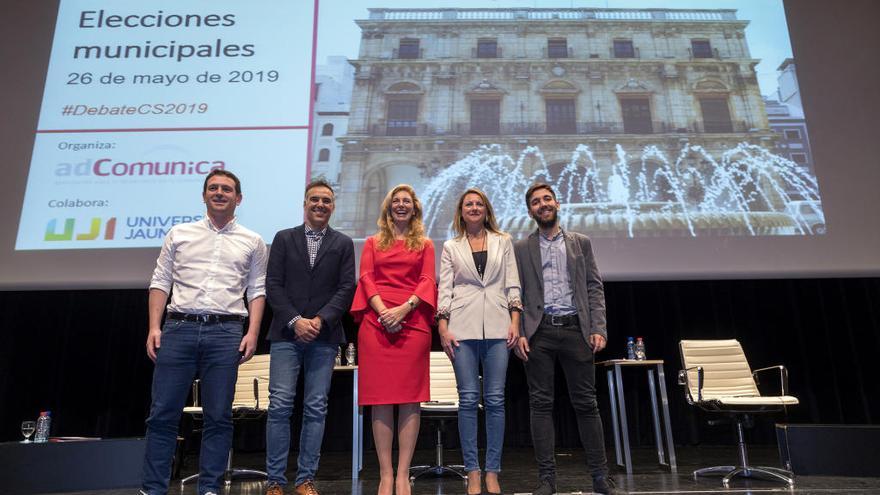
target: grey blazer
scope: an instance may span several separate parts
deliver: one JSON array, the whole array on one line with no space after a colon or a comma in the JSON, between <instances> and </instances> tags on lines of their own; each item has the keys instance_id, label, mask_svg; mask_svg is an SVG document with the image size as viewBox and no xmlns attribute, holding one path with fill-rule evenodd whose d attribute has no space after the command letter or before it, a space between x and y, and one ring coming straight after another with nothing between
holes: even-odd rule
<instances>
[{"instance_id":1,"label":"grey blazer","mask_svg":"<svg viewBox=\"0 0 880 495\"><path fill-rule=\"evenodd\" d=\"M574 303L577 309L582 335L587 343L591 334L600 334L607 339L605 303L603 283L594 258L590 239L583 234L563 231L569 279L572 285ZM543 278L538 229L527 238L516 242L514 248L517 265L519 271L523 299L522 334L531 340L542 319L544 306Z\"/></svg>"}]
</instances>

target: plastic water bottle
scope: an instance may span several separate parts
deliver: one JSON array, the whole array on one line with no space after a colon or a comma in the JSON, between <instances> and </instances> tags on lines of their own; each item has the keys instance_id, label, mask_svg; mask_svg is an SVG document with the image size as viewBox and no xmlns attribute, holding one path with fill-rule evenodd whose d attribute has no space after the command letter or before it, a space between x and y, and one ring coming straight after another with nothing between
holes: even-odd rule
<instances>
[{"instance_id":1,"label":"plastic water bottle","mask_svg":"<svg viewBox=\"0 0 880 495\"><path fill-rule=\"evenodd\" d=\"M42 411L37 421L34 442L39 443L44 443L48 441L50 435L51 419L51 411Z\"/></svg>"},{"instance_id":2,"label":"plastic water bottle","mask_svg":"<svg viewBox=\"0 0 880 495\"><path fill-rule=\"evenodd\" d=\"M630 360L636 360L634 337L627 337L626 350L626 355L625 359Z\"/></svg>"},{"instance_id":3,"label":"plastic water bottle","mask_svg":"<svg viewBox=\"0 0 880 495\"><path fill-rule=\"evenodd\" d=\"M348 366L354 366L356 362L356 349L354 343L349 343L345 352L346 364Z\"/></svg>"},{"instance_id":4,"label":"plastic water bottle","mask_svg":"<svg viewBox=\"0 0 880 495\"><path fill-rule=\"evenodd\" d=\"M642 337L638 337L635 344L635 356L636 360L646 360L646 354L644 341Z\"/></svg>"}]
</instances>

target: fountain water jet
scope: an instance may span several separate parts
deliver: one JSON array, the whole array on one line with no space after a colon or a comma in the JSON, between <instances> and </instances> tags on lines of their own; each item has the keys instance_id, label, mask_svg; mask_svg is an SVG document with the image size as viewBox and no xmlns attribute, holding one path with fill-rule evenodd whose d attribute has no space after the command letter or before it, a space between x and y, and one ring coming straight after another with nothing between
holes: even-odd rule
<instances>
[{"instance_id":1,"label":"fountain water jet","mask_svg":"<svg viewBox=\"0 0 880 495\"><path fill-rule=\"evenodd\" d=\"M553 185L563 206L559 214L564 225L595 236L754 235L806 235L824 232L824 221L817 181L806 169L757 145L742 143L724 151L718 160L702 147L685 143L673 162L655 145L645 147L635 163L620 144L616 145L615 162L603 170L589 146L580 143L572 153L569 162L554 176L537 146L526 147L516 159L506 154L498 144L484 145L444 169L429 181L423 193L428 231L437 236L449 235L449 223L458 195L468 187L477 187L485 191L492 201L500 224L518 238L535 227L526 213L523 194L530 184L541 180ZM532 174L526 174L526 162L536 160Z\"/></svg>"}]
</instances>

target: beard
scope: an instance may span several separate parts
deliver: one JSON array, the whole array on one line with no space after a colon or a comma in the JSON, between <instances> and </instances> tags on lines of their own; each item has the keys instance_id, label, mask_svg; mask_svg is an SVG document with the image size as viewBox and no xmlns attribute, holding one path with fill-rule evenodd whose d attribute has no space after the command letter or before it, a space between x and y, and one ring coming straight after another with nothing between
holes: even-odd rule
<instances>
[{"instance_id":1,"label":"beard","mask_svg":"<svg viewBox=\"0 0 880 495\"><path fill-rule=\"evenodd\" d=\"M558 210L554 208L552 210L552 215L546 220L542 218L541 213L544 213L539 211L538 215L532 216L538 225L542 229L549 229L555 226L558 221Z\"/></svg>"}]
</instances>

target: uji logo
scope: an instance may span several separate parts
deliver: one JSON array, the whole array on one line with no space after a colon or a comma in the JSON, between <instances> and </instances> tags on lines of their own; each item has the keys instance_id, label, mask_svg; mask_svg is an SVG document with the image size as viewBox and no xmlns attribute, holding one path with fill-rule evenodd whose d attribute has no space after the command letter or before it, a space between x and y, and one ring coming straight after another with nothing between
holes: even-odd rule
<instances>
[{"instance_id":1,"label":"uji logo","mask_svg":"<svg viewBox=\"0 0 880 495\"><path fill-rule=\"evenodd\" d=\"M84 232L76 233L75 240L80 241L96 240L100 236L103 222L104 232L102 239L107 240L113 240L115 235L116 221L116 217L112 217L102 222L102 218L94 217L89 222L88 230ZM76 220L72 218L68 218L64 220L63 232L57 233L57 219L51 219L47 224L44 241L67 241L74 240L74 233Z\"/></svg>"}]
</instances>

